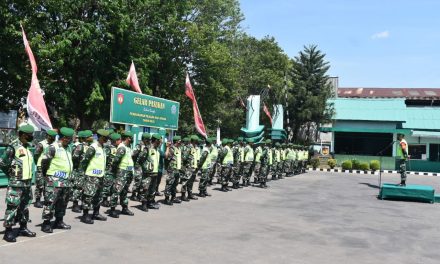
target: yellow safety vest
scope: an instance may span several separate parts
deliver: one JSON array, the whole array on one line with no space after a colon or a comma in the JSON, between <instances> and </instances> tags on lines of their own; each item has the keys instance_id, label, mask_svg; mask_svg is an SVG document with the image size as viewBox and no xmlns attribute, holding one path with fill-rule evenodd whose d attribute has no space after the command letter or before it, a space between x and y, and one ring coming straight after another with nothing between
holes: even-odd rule
<instances>
[{"instance_id":1,"label":"yellow safety vest","mask_svg":"<svg viewBox=\"0 0 440 264\"><path fill-rule=\"evenodd\" d=\"M245 157L244 156L244 148L240 146L239 149L240 158L240 162L244 162Z\"/></svg>"},{"instance_id":2,"label":"yellow safety vest","mask_svg":"<svg viewBox=\"0 0 440 264\"><path fill-rule=\"evenodd\" d=\"M234 163L233 162L233 155L232 151L229 146L225 146L224 148L227 152L223 160L222 165L226 165Z\"/></svg>"},{"instance_id":3,"label":"yellow safety vest","mask_svg":"<svg viewBox=\"0 0 440 264\"><path fill-rule=\"evenodd\" d=\"M174 154L176 159L172 166L173 166L173 170L174 169L180 170L182 166L182 157L180 148L174 146L173 149Z\"/></svg>"},{"instance_id":4,"label":"yellow safety vest","mask_svg":"<svg viewBox=\"0 0 440 264\"><path fill-rule=\"evenodd\" d=\"M28 180L32 179L32 174L33 156L29 149L21 145L15 149L15 158L20 164L21 162L21 169L22 171L21 180ZM15 172L17 174L18 174L19 169L19 165L16 165ZM18 178L19 175L15 175Z\"/></svg>"},{"instance_id":5,"label":"yellow safety vest","mask_svg":"<svg viewBox=\"0 0 440 264\"><path fill-rule=\"evenodd\" d=\"M152 148L149 148L149 156L153 163L153 166L152 173L158 173L159 169L160 154L158 150L157 151L154 147L150 147Z\"/></svg>"},{"instance_id":6,"label":"yellow safety vest","mask_svg":"<svg viewBox=\"0 0 440 264\"><path fill-rule=\"evenodd\" d=\"M256 162L260 163L262 154L262 149L260 145L259 147L257 147L255 155L255 162Z\"/></svg>"},{"instance_id":7,"label":"yellow safety vest","mask_svg":"<svg viewBox=\"0 0 440 264\"><path fill-rule=\"evenodd\" d=\"M272 165L273 163L273 153L271 148L268 148L269 156L269 165Z\"/></svg>"},{"instance_id":8,"label":"yellow safety vest","mask_svg":"<svg viewBox=\"0 0 440 264\"><path fill-rule=\"evenodd\" d=\"M47 149L49 146L48 142L46 141L48 140L44 140L38 143L41 144L43 146L43 150L39 157L37 161L37 166L40 167L41 167L41 162Z\"/></svg>"},{"instance_id":9,"label":"yellow safety vest","mask_svg":"<svg viewBox=\"0 0 440 264\"><path fill-rule=\"evenodd\" d=\"M280 150L279 149L275 149L275 160L276 162L280 162L281 161Z\"/></svg>"},{"instance_id":10,"label":"yellow safety vest","mask_svg":"<svg viewBox=\"0 0 440 264\"><path fill-rule=\"evenodd\" d=\"M210 153L209 149L205 146L202 151L202 153L204 152L208 152L207 156L203 164L202 165L202 169L205 170L209 168L211 164Z\"/></svg>"},{"instance_id":11,"label":"yellow safety vest","mask_svg":"<svg viewBox=\"0 0 440 264\"><path fill-rule=\"evenodd\" d=\"M250 162L252 162L254 159L254 152L252 147L251 146L247 146L245 150L247 149L246 155L245 157L245 161Z\"/></svg>"},{"instance_id":12,"label":"yellow safety vest","mask_svg":"<svg viewBox=\"0 0 440 264\"><path fill-rule=\"evenodd\" d=\"M120 143L118 146L118 150L120 148L125 148L125 154L122 159L119 165L119 169L130 171L133 171L134 161L133 163L132 155L132 151L130 147L125 146L125 144L124 143Z\"/></svg>"},{"instance_id":13,"label":"yellow safety vest","mask_svg":"<svg viewBox=\"0 0 440 264\"><path fill-rule=\"evenodd\" d=\"M90 161L86 170L85 174L88 176L102 177L105 173L106 161L106 155L103 149L97 142L93 143L91 147L93 147L95 151L95 155L94 156Z\"/></svg>"},{"instance_id":14,"label":"yellow safety vest","mask_svg":"<svg viewBox=\"0 0 440 264\"><path fill-rule=\"evenodd\" d=\"M56 148L55 149L56 153L52 160L51 159L50 165L46 174L54 177L66 180L70 177L73 169L72 157L70 152L65 149L60 143L55 142L51 145Z\"/></svg>"}]
</instances>

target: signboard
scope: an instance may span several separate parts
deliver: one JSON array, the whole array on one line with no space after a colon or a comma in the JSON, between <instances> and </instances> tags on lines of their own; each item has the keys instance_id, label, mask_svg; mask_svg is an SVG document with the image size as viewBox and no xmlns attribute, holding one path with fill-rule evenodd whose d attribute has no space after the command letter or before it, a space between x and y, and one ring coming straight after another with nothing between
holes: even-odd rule
<instances>
[{"instance_id":1,"label":"signboard","mask_svg":"<svg viewBox=\"0 0 440 264\"><path fill-rule=\"evenodd\" d=\"M167 129L174 130L178 129L179 112L180 104L177 102L151 96L145 95L127 90L114 87L112 87L110 117L110 122L117 123L150 127L162 128Z\"/></svg>"},{"instance_id":2,"label":"signboard","mask_svg":"<svg viewBox=\"0 0 440 264\"><path fill-rule=\"evenodd\" d=\"M17 111L15 110L11 110L8 112L0 112L0 128L13 129L17 128L16 127L17 117Z\"/></svg>"}]
</instances>

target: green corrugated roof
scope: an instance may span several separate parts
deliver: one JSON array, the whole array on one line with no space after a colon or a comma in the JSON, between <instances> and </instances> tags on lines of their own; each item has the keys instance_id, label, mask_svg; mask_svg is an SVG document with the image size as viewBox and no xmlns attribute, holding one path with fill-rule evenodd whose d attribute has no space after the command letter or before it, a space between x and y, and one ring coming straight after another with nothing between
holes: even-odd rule
<instances>
[{"instance_id":1,"label":"green corrugated roof","mask_svg":"<svg viewBox=\"0 0 440 264\"><path fill-rule=\"evenodd\" d=\"M406 123L402 124L404 128L414 129L418 129L423 130L423 129L432 130L440 130L440 108L436 107L407 107L406 110Z\"/></svg>"},{"instance_id":2,"label":"green corrugated roof","mask_svg":"<svg viewBox=\"0 0 440 264\"><path fill-rule=\"evenodd\" d=\"M329 102L334 104L335 115L334 120L349 120L372 121L390 121L405 122L405 111L406 107L404 98L388 99L374 99L342 98L330 99Z\"/></svg>"},{"instance_id":3,"label":"green corrugated roof","mask_svg":"<svg viewBox=\"0 0 440 264\"><path fill-rule=\"evenodd\" d=\"M378 128L358 127L321 127L319 130L322 132L350 132L377 133L400 133L409 135L412 131L408 129L399 129L393 128L395 129L389 128Z\"/></svg>"}]
</instances>

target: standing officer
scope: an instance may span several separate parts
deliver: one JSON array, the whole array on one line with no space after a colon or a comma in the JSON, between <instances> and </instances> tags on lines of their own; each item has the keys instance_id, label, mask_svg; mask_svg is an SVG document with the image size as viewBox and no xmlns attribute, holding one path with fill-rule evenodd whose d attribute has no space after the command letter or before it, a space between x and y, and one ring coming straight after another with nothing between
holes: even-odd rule
<instances>
[{"instance_id":1,"label":"standing officer","mask_svg":"<svg viewBox=\"0 0 440 264\"><path fill-rule=\"evenodd\" d=\"M195 179L196 181L197 169L197 163L199 159L198 155L199 153L198 146L199 140L198 136L192 134L191 139L191 143L188 148L189 154L189 158L187 158L191 161L191 165L187 170L187 174L189 177L187 181L183 182L182 187L182 192L185 191L187 192L187 198L191 200L197 200L198 198L193 195L193 186Z\"/></svg>"},{"instance_id":2,"label":"standing officer","mask_svg":"<svg viewBox=\"0 0 440 264\"><path fill-rule=\"evenodd\" d=\"M254 182L255 184L260 183L260 178L259 180L260 175L261 165L261 159L263 151L263 149L261 146L262 142L259 142L254 152L254 158L253 169L252 169L254 173Z\"/></svg>"},{"instance_id":3,"label":"standing officer","mask_svg":"<svg viewBox=\"0 0 440 264\"><path fill-rule=\"evenodd\" d=\"M407 177L406 172L406 162L409 156L408 153L409 153L409 149L407 141L404 138L404 134L399 134L396 135L399 142L397 146L397 155L399 163L399 172L401 176L401 181L400 186L406 186L406 181Z\"/></svg>"},{"instance_id":4,"label":"standing officer","mask_svg":"<svg viewBox=\"0 0 440 264\"><path fill-rule=\"evenodd\" d=\"M42 195L44 198L44 178L41 171L41 161L49 145L53 143L54 142L57 135L57 132L54 130L49 130L47 131L46 132L46 138L42 141L41 141L36 145L34 155L34 160L37 165L37 170L35 182L35 192L34 190L35 200L34 207L39 208L43 208L43 204L41 200Z\"/></svg>"},{"instance_id":5,"label":"standing officer","mask_svg":"<svg viewBox=\"0 0 440 264\"><path fill-rule=\"evenodd\" d=\"M252 175L252 171L251 168L253 164L254 160L254 154L253 145L254 141L251 137L246 139L247 144L244 148L244 161L242 164L243 182L243 186L245 186L246 187L250 185L250 179Z\"/></svg>"},{"instance_id":6,"label":"standing officer","mask_svg":"<svg viewBox=\"0 0 440 264\"><path fill-rule=\"evenodd\" d=\"M118 146L116 153L113 159L113 170L116 174L114 183L112 187L112 192L111 196L109 216L115 218L120 217L116 210L116 207L118 203L118 197L122 208L121 214L132 216L135 214L128 209L128 200L127 195L129 187L133 178L133 169L134 163L132 159L132 154L131 145L133 137L133 133L129 131L125 131L122 135L122 142Z\"/></svg>"},{"instance_id":7,"label":"standing officer","mask_svg":"<svg viewBox=\"0 0 440 264\"><path fill-rule=\"evenodd\" d=\"M16 242L16 239L13 233L12 227L18 222L20 223L19 236L35 237L36 233L32 232L26 227L29 220L29 212L28 207L32 200L32 173L34 161L33 156L29 148L29 143L32 142L34 129L31 125L22 125L18 130L18 139L14 144L7 147L3 156L0 160L0 169L5 173L8 178L8 185L6 193L6 209L4 219L4 223L5 231L3 239L8 242Z\"/></svg>"},{"instance_id":8,"label":"standing officer","mask_svg":"<svg viewBox=\"0 0 440 264\"><path fill-rule=\"evenodd\" d=\"M226 138L225 137L222 141L222 145L224 146L221 153L220 154L219 159L221 166L220 179L221 187L221 191L226 192L231 190L228 187L229 182L232 172L232 171L234 160L233 150L231 148L231 144L233 141Z\"/></svg>"},{"instance_id":9,"label":"standing officer","mask_svg":"<svg viewBox=\"0 0 440 264\"><path fill-rule=\"evenodd\" d=\"M212 139L207 137L206 142L206 143L202 150L200 159L198 163L198 170L201 171L201 176L199 184L199 197L203 198L207 196L211 196L211 195L207 193L207 187L209 180L209 175L211 171L211 169L210 169L213 165L211 158L212 144Z\"/></svg>"},{"instance_id":10,"label":"standing officer","mask_svg":"<svg viewBox=\"0 0 440 264\"><path fill-rule=\"evenodd\" d=\"M211 186L213 183L213 179L217 171L218 163L217 161L218 157L218 148L216 143L216 139L217 138L213 137L211 139L212 144L210 145L212 146L210 154L211 164L210 170L209 173L208 185Z\"/></svg>"},{"instance_id":11,"label":"standing officer","mask_svg":"<svg viewBox=\"0 0 440 264\"><path fill-rule=\"evenodd\" d=\"M265 141L265 145L262 150L261 159L261 166L260 171L258 175L258 181L260 185L261 188L267 188L266 181L267 183L267 179L270 169L270 164L272 161L272 157L270 145L271 145L271 141L272 140L268 139Z\"/></svg>"},{"instance_id":12,"label":"standing officer","mask_svg":"<svg viewBox=\"0 0 440 264\"><path fill-rule=\"evenodd\" d=\"M106 207L109 207L110 205L108 200L111 195L111 190L115 179L115 175L112 166L113 160L116 154L117 148L117 147L121 142L121 135L117 133L112 133L109 135L110 141L111 139L111 144L105 145L104 149L106 154L106 171L103 180L103 186L102 197L103 195L102 201L103 199L102 205Z\"/></svg>"},{"instance_id":13,"label":"standing officer","mask_svg":"<svg viewBox=\"0 0 440 264\"><path fill-rule=\"evenodd\" d=\"M60 130L60 137L58 141L50 145L41 163L42 165L42 173L46 180L45 193L45 206L42 213L42 217L44 221L41 226L41 230L46 233L53 233L53 228L62 229L69 229L72 227L64 223L63 218L65 214L70 195L71 179L73 168L72 156L68 149L68 147L74 133L74 129L63 127ZM55 215L55 221L53 227L50 222L50 221Z\"/></svg>"},{"instance_id":14,"label":"standing officer","mask_svg":"<svg viewBox=\"0 0 440 264\"><path fill-rule=\"evenodd\" d=\"M269 140L266 140L266 146L268 149L268 166L265 177L267 182L269 174L272 170L274 165L273 159L274 160L273 156L274 152L273 153L272 143L271 139L267 139Z\"/></svg>"},{"instance_id":15,"label":"standing officer","mask_svg":"<svg viewBox=\"0 0 440 264\"><path fill-rule=\"evenodd\" d=\"M93 135L92 131L88 130L78 132L78 135L80 142L74 149L72 154L73 168L73 178L72 199L73 203L72 210L73 212L80 213L82 208L79 205L79 200L81 200L82 194L82 190L84 183L84 176L81 172L79 168L80 162L83 158L85 153L90 145L93 141Z\"/></svg>"},{"instance_id":16,"label":"standing officer","mask_svg":"<svg viewBox=\"0 0 440 264\"><path fill-rule=\"evenodd\" d=\"M106 217L99 214L99 211L102 200L103 178L105 174L106 164L106 154L103 147L105 142L108 140L109 132L103 129L99 129L97 132L98 137L98 141L94 143L88 148L80 165L80 170L85 176L83 191L83 198L82 202L83 208L83 214L81 221L87 224L94 224L93 220L106 221ZM93 215L89 214L89 209L93 209Z\"/></svg>"},{"instance_id":17,"label":"standing officer","mask_svg":"<svg viewBox=\"0 0 440 264\"><path fill-rule=\"evenodd\" d=\"M181 143L182 141L180 136L173 136L173 144L167 141L165 154L167 174L165 190L165 199L164 203L167 205L173 205L173 203L182 203L177 197L176 199L177 188L183 168L182 159Z\"/></svg>"},{"instance_id":18,"label":"standing officer","mask_svg":"<svg viewBox=\"0 0 440 264\"><path fill-rule=\"evenodd\" d=\"M136 145L133 151L133 156L132 156L134 163L134 182L132 190L132 195L129 200L136 201L140 201L141 191L142 172L141 165L137 162L138 160L139 155L145 148L147 152L150 145L151 134L149 133L143 133L141 139L142 137L142 141Z\"/></svg>"}]
</instances>

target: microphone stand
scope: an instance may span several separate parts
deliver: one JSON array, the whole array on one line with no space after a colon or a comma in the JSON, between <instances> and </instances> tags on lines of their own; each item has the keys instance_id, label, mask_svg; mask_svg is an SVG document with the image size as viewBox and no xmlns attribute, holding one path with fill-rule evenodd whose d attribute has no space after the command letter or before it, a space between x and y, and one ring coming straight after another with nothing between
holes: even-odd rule
<instances>
[{"instance_id":1,"label":"microphone stand","mask_svg":"<svg viewBox=\"0 0 440 264\"><path fill-rule=\"evenodd\" d=\"M383 152L387 150L390 147L396 142L398 141L393 141L391 142L383 149L376 154L378 156L379 156L380 163L379 180L378 178L379 186L379 193L381 188L382 174L382 158Z\"/></svg>"}]
</instances>

